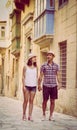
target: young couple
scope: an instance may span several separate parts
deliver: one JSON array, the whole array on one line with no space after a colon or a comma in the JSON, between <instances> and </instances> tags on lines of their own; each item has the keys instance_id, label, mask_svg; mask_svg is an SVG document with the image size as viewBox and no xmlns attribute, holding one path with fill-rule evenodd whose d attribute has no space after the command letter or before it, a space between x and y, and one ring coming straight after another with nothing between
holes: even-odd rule
<instances>
[{"instance_id":1,"label":"young couple","mask_svg":"<svg viewBox=\"0 0 77 130\"><path fill-rule=\"evenodd\" d=\"M22 77L23 85L23 94L24 98L23 105L23 114L22 118L23 120L27 120L26 113L28 102L29 104L29 109L28 116L28 120L33 121L32 116L33 107L33 103L36 92L37 87L38 85L38 91L41 91L42 89L43 95L42 109L43 111L43 120L47 119L46 118L46 112L45 114L46 110L47 104L48 99L50 99L50 112L49 119L51 122L52 118L55 105L55 99L59 98L58 97L58 89L60 89L60 84L61 80L60 82L59 71L60 73L59 68L59 67L55 62L54 64L53 60L55 56L54 52L50 51L47 54L47 62L42 65L40 69L40 75L38 79L38 73L37 64L36 55L30 54L29 55L28 59L27 64L23 69L23 79ZM42 86L44 87L41 87L41 83L43 79L43 84Z\"/></svg>"}]
</instances>

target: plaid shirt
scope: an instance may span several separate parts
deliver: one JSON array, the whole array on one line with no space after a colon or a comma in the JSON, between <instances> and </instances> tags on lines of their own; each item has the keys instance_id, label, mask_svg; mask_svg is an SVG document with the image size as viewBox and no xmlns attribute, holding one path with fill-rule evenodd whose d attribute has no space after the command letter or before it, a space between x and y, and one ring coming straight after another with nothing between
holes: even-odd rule
<instances>
[{"instance_id":1,"label":"plaid shirt","mask_svg":"<svg viewBox=\"0 0 77 130\"><path fill-rule=\"evenodd\" d=\"M47 62L45 63L41 66L41 70L39 71L43 72L44 76L43 83L43 85L49 87L53 87L57 86L57 80L56 79L57 71L59 71L59 67L56 63L52 62L52 63L50 66Z\"/></svg>"}]
</instances>

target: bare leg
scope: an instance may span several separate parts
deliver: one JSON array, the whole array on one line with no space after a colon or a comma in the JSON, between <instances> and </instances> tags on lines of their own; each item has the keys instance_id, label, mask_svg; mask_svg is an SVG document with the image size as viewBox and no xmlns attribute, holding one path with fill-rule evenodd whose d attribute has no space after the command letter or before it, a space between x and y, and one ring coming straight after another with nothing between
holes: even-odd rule
<instances>
[{"instance_id":1,"label":"bare leg","mask_svg":"<svg viewBox=\"0 0 77 130\"><path fill-rule=\"evenodd\" d=\"M52 117L55 106L55 100L54 99L50 99L50 118L49 116L50 120Z\"/></svg>"},{"instance_id":2,"label":"bare leg","mask_svg":"<svg viewBox=\"0 0 77 130\"><path fill-rule=\"evenodd\" d=\"M43 100L42 107L44 117L45 115L47 104L47 100Z\"/></svg>"},{"instance_id":3,"label":"bare leg","mask_svg":"<svg viewBox=\"0 0 77 130\"><path fill-rule=\"evenodd\" d=\"M29 117L33 116L32 115L33 107L33 103L35 95L35 92L31 91L30 93L29 102Z\"/></svg>"},{"instance_id":4,"label":"bare leg","mask_svg":"<svg viewBox=\"0 0 77 130\"><path fill-rule=\"evenodd\" d=\"M22 119L24 120L26 117L26 111L28 102L29 94L28 90L27 89L24 93L24 97L23 106L23 115Z\"/></svg>"}]
</instances>

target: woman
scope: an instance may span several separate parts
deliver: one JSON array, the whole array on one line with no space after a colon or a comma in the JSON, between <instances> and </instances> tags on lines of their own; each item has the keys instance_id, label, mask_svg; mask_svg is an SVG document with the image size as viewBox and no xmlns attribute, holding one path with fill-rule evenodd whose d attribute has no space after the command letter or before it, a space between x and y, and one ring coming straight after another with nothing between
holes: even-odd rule
<instances>
[{"instance_id":1,"label":"woman","mask_svg":"<svg viewBox=\"0 0 77 130\"><path fill-rule=\"evenodd\" d=\"M23 106L23 115L22 119L24 120L28 119L26 117L26 112L28 103L29 103L29 107L28 120L32 121L32 117L33 105L34 98L36 93L37 79L37 74L38 76L37 71L37 66L36 59L36 55L30 54L29 55L27 64L28 65L24 67L23 70L23 93L24 97Z\"/></svg>"}]
</instances>

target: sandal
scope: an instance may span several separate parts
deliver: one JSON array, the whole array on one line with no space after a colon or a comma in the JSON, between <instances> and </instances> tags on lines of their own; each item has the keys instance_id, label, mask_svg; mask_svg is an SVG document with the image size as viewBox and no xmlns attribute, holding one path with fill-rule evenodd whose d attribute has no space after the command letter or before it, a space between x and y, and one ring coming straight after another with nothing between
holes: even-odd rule
<instances>
[{"instance_id":1,"label":"sandal","mask_svg":"<svg viewBox=\"0 0 77 130\"><path fill-rule=\"evenodd\" d=\"M49 116L49 121L55 121L55 119L51 116L50 118Z\"/></svg>"},{"instance_id":2,"label":"sandal","mask_svg":"<svg viewBox=\"0 0 77 130\"><path fill-rule=\"evenodd\" d=\"M32 117L29 116L28 119L29 121L33 121Z\"/></svg>"},{"instance_id":3,"label":"sandal","mask_svg":"<svg viewBox=\"0 0 77 130\"><path fill-rule=\"evenodd\" d=\"M27 120L26 116L24 114L22 118L23 121Z\"/></svg>"}]
</instances>

